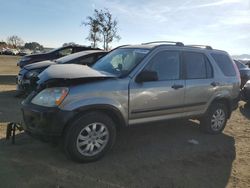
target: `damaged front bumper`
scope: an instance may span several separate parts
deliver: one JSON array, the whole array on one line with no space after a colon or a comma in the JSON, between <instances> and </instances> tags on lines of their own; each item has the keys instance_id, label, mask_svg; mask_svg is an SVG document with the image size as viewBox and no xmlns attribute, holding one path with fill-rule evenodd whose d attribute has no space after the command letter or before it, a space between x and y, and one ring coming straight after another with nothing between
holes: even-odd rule
<instances>
[{"instance_id":1,"label":"damaged front bumper","mask_svg":"<svg viewBox=\"0 0 250 188\"><path fill-rule=\"evenodd\" d=\"M24 123L23 127L25 131L33 136L50 137L57 137L62 136L64 128L70 121L74 116L74 112L62 110L56 107L44 107L36 105L23 101L22 104L22 109L21 107Z\"/></svg>"}]
</instances>

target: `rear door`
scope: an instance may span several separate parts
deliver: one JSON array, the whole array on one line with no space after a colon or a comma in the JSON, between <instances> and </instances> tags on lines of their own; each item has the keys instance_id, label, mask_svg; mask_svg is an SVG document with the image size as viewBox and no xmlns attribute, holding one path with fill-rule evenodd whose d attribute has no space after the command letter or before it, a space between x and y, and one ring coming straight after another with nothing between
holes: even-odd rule
<instances>
[{"instance_id":1,"label":"rear door","mask_svg":"<svg viewBox=\"0 0 250 188\"><path fill-rule=\"evenodd\" d=\"M213 77L213 70L211 64L205 54L201 53L193 52L184 52L183 51L182 56L184 67L184 75L186 84L185 99L185 103L184 108L186 112L194 113L196 110L198 114L202 109L203 111L204 107L213 95L215 85Z\"/></svg>"},{"instance_id":2,"label":"rear door","mask_svg":"<svg viewBox=\"0 0 250 188\"><path fill-rule=\"evenodd\" d=\"M129 100L130 107L129 111L130 119L130 124L137 123L166 119L171 115L178 116L178 114L182 113L183 111L182 107L184 103L184 92L185 88L184 81L181 76L181 66L180 53L177 51L160 51L154 55L148 63L144 70L151 71L155 71L158 76L158 81L149 81L141 83L138 83L134 81L131 81L130 86L130 102Z\"/></svg>"}]
</instances>

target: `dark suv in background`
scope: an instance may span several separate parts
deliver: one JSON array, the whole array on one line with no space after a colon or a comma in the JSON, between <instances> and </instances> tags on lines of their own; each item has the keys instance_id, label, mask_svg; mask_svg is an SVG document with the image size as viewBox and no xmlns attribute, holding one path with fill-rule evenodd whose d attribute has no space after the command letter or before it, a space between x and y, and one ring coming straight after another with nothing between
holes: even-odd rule
<instances>
[{"instance_id":1,"label":"dark suv in background","mask_svg":"<svg viewBox=\"0 0 250 188\"><path fill-rule=\"evenodd\" d=\"M237 60L234 60L234 61L238 68L240 72L241 80L241 100L245 101L245 102L249 103L250 99L250 68L246 65Z\"/></svg>"},{"instance_id":2,"label":"dark suv in background","mask_svg":"<svg viewBox=\"0 0 250 188\"><path fill-rule=\"evenodd\" d=\"M247 81L250 80L250 68L246 65L237 60L234 60L234 61L238 68L240 73L241 79L241 88L243 88Z\"/></svg>"},{"instance_id":3,"label":"dark suv in background","mask_svg":"<svg viewBox=\"0 0 250 188\"><path fill-rule=\"evenodd\" d=\"M48 60L52 60L60 58L64 56L72 54L78 52L88 50L92 50L93 48L85 46L77 45L67 45L69 46L65 46L58 48L54 49L46 53L42 53L38 54L27 55L21 58L21 60L16 64L21 68L25 66L26 65L41 61ZM96 48L95 50L97 50Z\"/></svg>"}]
</instances>

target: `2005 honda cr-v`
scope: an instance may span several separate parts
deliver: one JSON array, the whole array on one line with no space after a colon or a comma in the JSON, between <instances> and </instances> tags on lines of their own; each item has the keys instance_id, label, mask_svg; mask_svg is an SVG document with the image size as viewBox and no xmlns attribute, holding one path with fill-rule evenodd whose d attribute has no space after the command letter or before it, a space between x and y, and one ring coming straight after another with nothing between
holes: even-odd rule
<instances>
[{"instance_id":1,"label":"2005 honda cr-v","mask_svg":"<svg viewBox=\"0 0 250 188\"><path fill-rule=\"evenodd\" d=\"M111 148L115 141L117 128L125 126L178 118L191 118L200 120L201 128L206 132L213 134L222 132L232 111L237 108L240 89L240 78L239 73L234 63L226 52L213 49L209 46L187 46L179 42L174 43L168 42L153 42L139 45L128 45L117 48L98 61L92 68L80 65L52 65L39 76L38 89L27 97L22 104L22 108L26 132L33 135L59 137L63 138L65 151L73 160L81 162L93 161L99 159Z\"/></svg>"}]
</instances>

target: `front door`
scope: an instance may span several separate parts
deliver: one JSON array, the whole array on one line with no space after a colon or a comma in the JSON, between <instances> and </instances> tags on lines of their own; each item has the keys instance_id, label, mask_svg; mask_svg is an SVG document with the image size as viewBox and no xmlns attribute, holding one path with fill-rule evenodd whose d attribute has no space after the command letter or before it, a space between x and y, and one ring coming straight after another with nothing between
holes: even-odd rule
<instances>
[{"instance_id":1,"label":"front door","mask_svg":"<svg viewBox=\"0 0 250 188\"><path fill-rule=\"evenodd\" d=\"M181 68L180 53L177 51L160 51L153 56L144 69L148 71L155 71L158 76L158 81L150 81L139 83L135 81L131 81L130 86L130 96L129 107L130 105L129 114L130 124L140 123L166 119L176 116L183 112L182 107L184 103L184 99L185 83L181 76Z\"/></svg>"}]
</instances>

